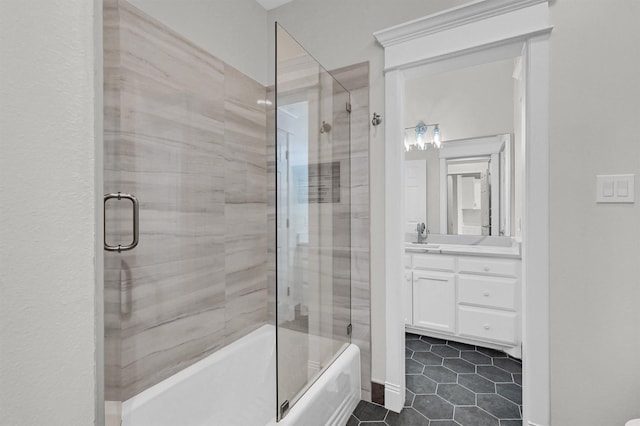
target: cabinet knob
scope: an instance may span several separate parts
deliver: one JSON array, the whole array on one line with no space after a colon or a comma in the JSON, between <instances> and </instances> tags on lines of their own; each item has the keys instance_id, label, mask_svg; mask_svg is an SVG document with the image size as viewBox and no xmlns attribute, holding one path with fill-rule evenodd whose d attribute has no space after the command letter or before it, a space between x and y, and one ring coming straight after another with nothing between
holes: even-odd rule
<instances>
[{"instance_id":1,"label":"cabinet knob","mask_svg":"<svg viewBox=\"0 0 640 426\"><path fill-rule=\"evenodd\" d=\"M488 297L490 296L490 292L488 291L484 291L483 296Z\"/></svg>"},{"instance_id":2,"label":"cabinet knob","mask_svg":"<svg viewBox=\"0 0 640 426\"><path fill-rule=\"evenodd\" d=\"M491 328L490 324L484 324L484 329L486 330L490 330Z\"/></svg>"},{"instance_id":3,"label":"cabinet knob","mask_svg":"<svg viewBox=\"0 0 640 426\"><path fill-rule=\"evenodd\" d=\"M485 265L483 269L484 269L485 273L486 272L490 271L490 267L487 265Z\"/></svg>"}]
</instances>

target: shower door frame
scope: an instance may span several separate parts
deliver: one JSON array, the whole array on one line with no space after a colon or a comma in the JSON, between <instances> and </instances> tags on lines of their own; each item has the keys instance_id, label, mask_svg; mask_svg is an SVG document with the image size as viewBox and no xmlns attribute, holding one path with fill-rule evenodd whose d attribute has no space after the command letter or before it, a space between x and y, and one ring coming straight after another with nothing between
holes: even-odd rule
<instances>
[{"instance_id":1,"label":"shower door frame","mask_svg":"<svg viewBox=\"0 0 640 426\"><path fill-rule=\"evenodd\" d=\"M548 136L549 96L549 38L552 28L549 23L548 0L489 0L485 2L476 2L380 31L373 34L385 50L385 109L386 113L385 146L385 214L386 368L385 395L386 408L398 412L403 408L405 394L404 357L404 322L402 316L402 287L399 293L396 286L403 278L404 235L402 226L404 214L403 161L404 88L406 78L429 72L443 72L468 66L518 56L523 58L524 100L524 163L525 167L522 232L523 291L522 295L523 372L523 425L548 425L550 420L549 337L549 144Z\"/></svg>"}]
</instances>

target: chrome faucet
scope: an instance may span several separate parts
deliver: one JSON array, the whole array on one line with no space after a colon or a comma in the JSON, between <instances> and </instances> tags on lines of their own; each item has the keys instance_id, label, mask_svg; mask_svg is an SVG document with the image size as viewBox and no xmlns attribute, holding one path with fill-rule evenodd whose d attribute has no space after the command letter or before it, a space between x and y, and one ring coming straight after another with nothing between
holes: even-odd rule
<instances>
[{"instance_id":1,"label":"chrome faucet","mask_svg":"<svg viewBox=\"0 0 640 426\"><path fill-rule=\"evenodd\" d=\"M420 243L425 243L428 237L429 231L426 227L425 223L418 223L416 228L417 234L417 242Z\"/></svg>"}]
</instances>

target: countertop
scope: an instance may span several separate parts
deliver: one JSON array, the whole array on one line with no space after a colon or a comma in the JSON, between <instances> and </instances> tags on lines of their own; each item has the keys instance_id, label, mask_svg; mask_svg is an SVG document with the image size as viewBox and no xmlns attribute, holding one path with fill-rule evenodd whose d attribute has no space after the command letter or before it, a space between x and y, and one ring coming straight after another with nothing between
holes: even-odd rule
<instances>
[{"instance_id":1,"label":"countertop","mask_svg":"<svg viewBox=\"0 0 640 426\"><path fill-rule=\"evenodd\" d=\"M405 251L409 253L451 254L464 255L481 256L496 257L521 258L520 243L514 243L509 246L479 245L430 243L423 244L415 243L405 243Z\"/></svg>"}]
</instances>

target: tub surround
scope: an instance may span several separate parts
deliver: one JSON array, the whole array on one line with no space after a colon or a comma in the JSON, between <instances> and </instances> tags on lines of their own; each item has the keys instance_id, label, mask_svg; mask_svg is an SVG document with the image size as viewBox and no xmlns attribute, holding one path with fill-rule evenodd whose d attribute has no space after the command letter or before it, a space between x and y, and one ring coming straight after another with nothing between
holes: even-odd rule
<instances>
[{"instance_id":1,"label":"tub surround","mask_svg":"<svg viewBox=\"0 0 640 426\"><path fill-rule=\"evenodd\" d=\"M104 4L105 122L105 192L130 192L141 198L140 244L133 252L105 254L105 359L106 401L124 401L253 331L275 317L275 254L269 242L275 239L274 178L274 107L256 102L264 98L274 101L272 91L215 57L123 0L107 0ZM350 177L351 181L351 259L339 276L351 276L353 340L360 347L362 396L370 399L369 204L369 91L369 64L362 63L332 72L351 93L352 112ZM107 217L110 240L130 238L130 224L115 214ZM308 64L300 64L301 85L309 83ZM166 229L166 216L174 217L176 229ZM119 214L119 206L108 207Z\"/></svg>"},{"instance_id":2,"label":"tub surround","mask_svg":"<svg viewBox=\"0 0 640 426\"><path fill-rule=\"evenodd\" d=\"M105 254L105 356L106 400L124 401L259 327L267 321L266 113L256 100L265 98L265 88L122 0L104 1L105 119L104 192L130 192L140 199L140 245L131 252ZM109 208L107 216L108 237L113 240L130 238L130 224L118 219L118 205Z\"/></svg>"},{"instance_id":3,"label":"tub surround","mask_svg":"<svg viewBox=\"0 0 640 426\"><path fill-rule=\"evenodd\" d=\"M370 241L369 130L369 63L365 62L330 71L331 75L345 88L350 92L351 109L350 182L351 209L350 216L350 240L351 248L350 271L341 271L350 274L351 282L351 319L352 327L351 342L357 345L360 351L362 398L367 401L371 400L370 270ZM275 239L275 155L275 130L272 126L275 122L275 103L273 87L267 87L267 98L273 102L273 106L267 108L267 154L268 172L267 185L269 194L268 199L268 231L271 242ZM294 92L304 90L317 82L318 72L317 63L302 55L302 58L293 58L278 71L285 76L279 88L281 92L289 91ZM272 244L268 246L269 318L275 318L275 252ZM308 242L302 242L297 245L301 250L308 250ZM335 157L344 160L346 152L338 152Z\"/></svg>"},{"instance_id":4,"label":"tub surround","mask_svg":"<svg viewBox=\"0 0 640 426\"><path fill-rule=\"evenodd\" d=\"M370 301L370 207L369 170L369 63L365 62L331 71L332 75L351 93L351 145L350 149L351 219L351 321L353 328L350 342L358 346L360 351L362 399L371 401L371 345L370 318L371 314Z\"/></svg>"},{"instance_id":5,"label":"tub surround","mask_svg":"<svg viewBox=\"0 0 640 426\"><path fill-rule=\"evenodd\" d=\"M189 425L193 426L230 425L280 425L339 426L344 425L360 399L359 351L356 345L349 345L290 411L281 422L275 423L276 403L276 369L275 326L265 325L238 340L124 402L122 406L122 426L152 425L157 426ZM212 386L212 383L224 383L224 386ZM119 417L114 425L120 425Z\"/></svg>"}]
</instances>

